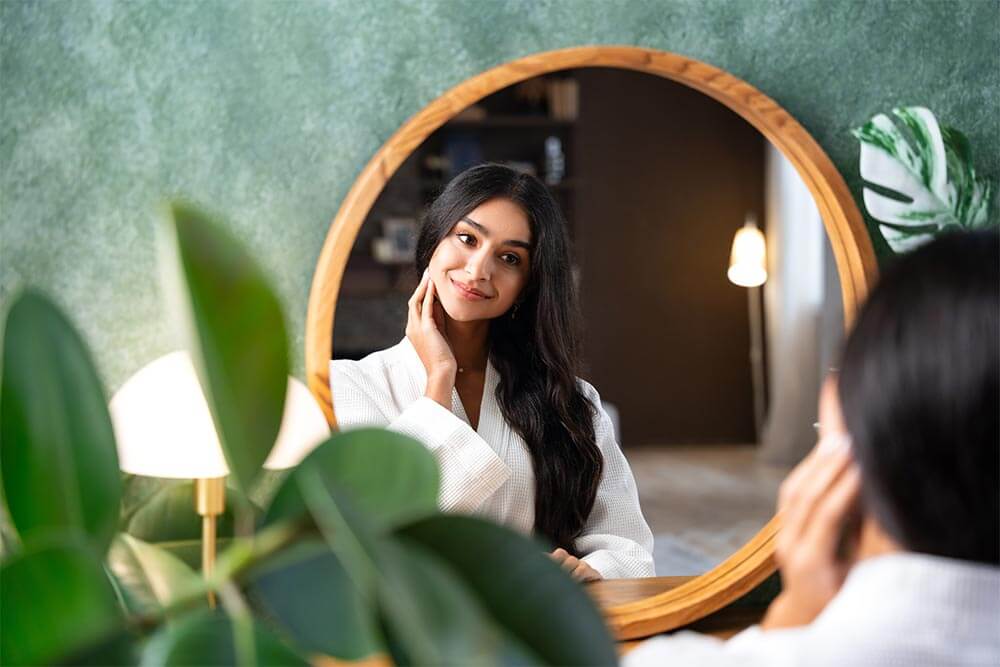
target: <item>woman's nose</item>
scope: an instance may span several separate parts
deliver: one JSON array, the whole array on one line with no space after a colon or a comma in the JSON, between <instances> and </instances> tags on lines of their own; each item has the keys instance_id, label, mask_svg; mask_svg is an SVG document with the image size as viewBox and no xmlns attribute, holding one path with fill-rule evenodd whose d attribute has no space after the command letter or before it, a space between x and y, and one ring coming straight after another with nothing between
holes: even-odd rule
<instances>
[{"instance_id":1,"label":"woman's nose","mask_svg":"<svg viewBox=\"0 0 1000 667\"><path fill-rule=\"evenodd\" d=\"M479 280L489 280L492 272L492 260L490 255L485 252L475 252L469 257L465 267L465 271L472 279Z\"/></svg>"}]
</instances>

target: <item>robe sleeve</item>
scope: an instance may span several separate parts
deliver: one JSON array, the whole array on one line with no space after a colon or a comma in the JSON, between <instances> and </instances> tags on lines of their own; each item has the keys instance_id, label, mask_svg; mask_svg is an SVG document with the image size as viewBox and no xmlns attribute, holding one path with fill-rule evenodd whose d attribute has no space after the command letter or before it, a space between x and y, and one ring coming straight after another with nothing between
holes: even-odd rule
<instances>
[{"instance_id":1,"label":"robe sleeve","mask_svg":"<svg viewBox=\"0 0 1000 667\"><path fill-rule=\"evenodd\" d=\"M576 546L585 561L605 578L633 578L654 576L653 553L653 536L641 512L636 485L630 468L616 440L611 419L603 408L597 391L587 383L581 382L585 394L595 407L595 437L604 459L604 469L592 510L581 535L576 541Z\"/></svg>"},{"instance_id":2,"label":"robe sleeve","mask_svg":"<svg viewBox=\"0 0 1000 667\"><path fill-rule=\"evenodd\" d=\"M510 476L510 471L489 445L466 422L430 398L421 397L409 404L398 414L391 387L387 381L373 379L354 363L334 362L330 366L330 383L337 425L342 430L366 426L382 427L415 438L433 453L438 463L441 477L438 504L443 512L471 513L499 489Z\"/></svg>"}]
</instances>

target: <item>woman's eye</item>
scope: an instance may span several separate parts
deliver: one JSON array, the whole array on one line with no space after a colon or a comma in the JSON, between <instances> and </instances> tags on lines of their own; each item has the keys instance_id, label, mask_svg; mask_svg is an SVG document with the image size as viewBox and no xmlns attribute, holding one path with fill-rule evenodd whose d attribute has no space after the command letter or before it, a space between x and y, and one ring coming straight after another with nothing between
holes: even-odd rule
<instances>
[{"instance_id":1,"label":"woman's eye","mask_svg":"<svg viewBox=\"0 0 1000 667\"><path fill-rule=\"evenodd\" d=\"M475 245L475 238L473 235L466 233L457 233L456 235L459 240L464 244L469 245Z\"/></svg>"},{"instance_id":2,"label":"woman's eye","mask_svg":"<svg viewBox=\"0 0 1000 667\"><path fill-rule=\"evenodd\" d=\"M505 263L509 265L514 266L520 264L521 260L519 256L515 254L507 253L501 256L501 260Z\"/></svg>"}]
</instances>

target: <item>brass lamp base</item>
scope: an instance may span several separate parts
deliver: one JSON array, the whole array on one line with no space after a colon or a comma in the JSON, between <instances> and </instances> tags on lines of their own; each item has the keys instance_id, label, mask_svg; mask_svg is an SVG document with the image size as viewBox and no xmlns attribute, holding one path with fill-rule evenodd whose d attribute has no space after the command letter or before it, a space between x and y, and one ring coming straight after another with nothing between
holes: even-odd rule
<instances>
[{"instance_id":1,"label":"brass lamp base","mask_svg":"<svg viewBox=\"0 0 1000 667\"><path fill-rule=\"evenodd\" d=\"M217 533L217 517L223 513L225 508L225 476L216 478L204 478L194 480L194 502L197 513L202 516L202 564L203 576L207 579L211 576L215 565ZM210 608L215 608L216 604L215 593L211 589L208 593L208 600Z\"/></svg>"}]
</instances>

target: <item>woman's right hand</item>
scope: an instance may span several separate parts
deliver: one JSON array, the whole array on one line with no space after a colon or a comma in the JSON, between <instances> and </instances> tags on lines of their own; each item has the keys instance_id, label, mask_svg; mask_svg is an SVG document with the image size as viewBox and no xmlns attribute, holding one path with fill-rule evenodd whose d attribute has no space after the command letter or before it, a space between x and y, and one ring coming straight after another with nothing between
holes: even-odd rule
<instances>
[{"instance_id":1,"label":"woman's right hand","mask_svg":"<svg viewBox=\"0 0 1000 667\"><path fill-rule=\"evenodd\" d=\"M444 330L444 313L442 307L435 297L435 286L426 270L421 280L408 302L408 316L406 328L406 335L415 349L427 373L427 385L425 396L432 399L451 411L451 396L457 370L457 362Z\"/></svg>"}]
</instances>

